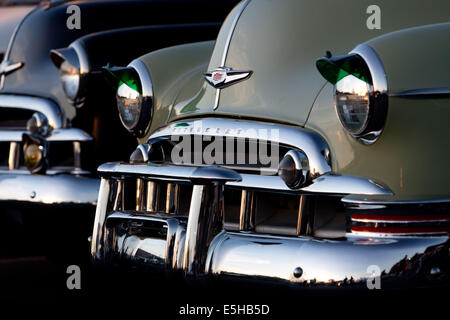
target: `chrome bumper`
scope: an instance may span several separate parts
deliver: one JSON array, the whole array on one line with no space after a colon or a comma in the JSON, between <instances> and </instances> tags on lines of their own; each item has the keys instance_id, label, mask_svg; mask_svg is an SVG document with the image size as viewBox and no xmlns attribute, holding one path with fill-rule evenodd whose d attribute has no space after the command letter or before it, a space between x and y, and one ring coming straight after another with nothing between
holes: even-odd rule
<instances>
[{"instance_id":1,"label":"chrome bumper","mask_svg":"<svg viewBox=\"0 0 450 320\"><path fill-rule=\"evenodd\" d=\"M310 185L297 190L289 189L278 175L261 175L235 171L221 167L160 164L149 162L136 164L108 163L101 166L98 171L102 179L96 211L91 247L93 261L108 265L128 265L163 269L173 273L181 273L190 278L208 277L222 279L237 278L281 283L300 288L320 287L343 288L369 287L380 279L382 288L400 282L400 286L426 286L448 283L450 262L448 232L411 236L354 234L351 225L340 226L338 236L324 233L329 239L319 238L320 233L314 233L308 209L308 197L339 201L352 196L389 198L392 194L389 188L366 178L333 174L329 161L328 147L319 135L305 129L276 125L280 132L279 141L304 152L309 160L314 175ZM154 133L148 141L149 147L157 147L158 143L175 135L229 135L240 138L255 138L248 132L243 136L241 128L268 130L273 126L269 124L220 119L202 119L202 126L196 126L195 122L174 123ZM258 229L255 214L258 215L253 197L257 193L264 194L264 198L278 195L298 197L299 202L294 231L281 233L277 228ZM224 192L241 192L240 204L235 210L225 205ZM178 185L180 191L188 185L192 193L186 192L181 211L172 205L179 192L172 185ZM233 224L225 224L226 208L238 213ZM365 215L364 210L381 206L358 206L356 214ZM391 230L398 220L384 222L381 226ZM158 189L166 183L167 194L161 198ZM379 222L372 219L365 228L378 227ZM444 217L444 228L448 228L448 217ZM322 207L324 211L333 213L329 207ZM156 201L162 202L162 210Z\"/></svg>"},{"instance_id":2,"label":"chrome bumper","mask_svg":"<svg viewBox=\"0 0 450 320\"><path fill-rule=\"evenodd\" d=\"M12 173L0 174L0 202L19 202L52 205L56 204L67 205L77 204L78 205L95 205L97 201L97 197L100 183L99 179L69 174L41 175L32 175L27 172L21 173Z\"/></svg>"},{"instance_id":3,"label":"chrome bumper","mask_svg":"<svg viewBox=\"0 0 450 320\"><path fill-rule=\"evenodd\" d=\"M188 220L159 216L145 217L127 213L115 212L108 216L106 223L105 246L102 256L98 255L98 250L93 252L95 260L112 265L131 266L145 268L150 267L204 277L223 279L255 280L271 284L282 284L297 288L313 288L368 289L368 283L374 284L378 275L381 289L404 287L425 287L449 284L449 268L450 264L449 247L450 241L448 236L424 237L374 238L350 235L341 240L328 240L308 238L297 238L249 234L223 231L214 237L206 251L204 264L200 263L188 264L184 252L186 245Z\"/></svg>"},{"instance_id":4,"label":"chrome bumper","mask_svg":"<svg viewBox=\"0 0 450 320\"><path fill-rule=\"evenodd\" d=\"M111 265L131 265L145 268L154 267L191 277L209 277L223 279L233 278L266 281L286 284L299 288L366 288L379 277L382 287L429 286L447 284L450 262L448 233L435 236L401 237L392 236L382 237L373 237L348 233L344 238L331 240L302 236L293 237L268 235L245 231L235 232L224 230L222 197L224 186L258 188L279 186L280 192L288 192L281 184L273 183L279 177L240 175L230 170L217 167L184 167L180 166L105 164L98 169L102 179L93 232L91 252L94 261ZM127 211L121 208L122 180L133 176L139 179L145 178L155 181L175 181L194 185L189 214L185 216L154 212ZM385 189L375 187L363 189L370 193L386 193ZM332 186L324 175L318 183ZM315 187L313 183L305 192L313 192ZM355 180L357 186L363 181Z\"/></svg>"}]
</instances>

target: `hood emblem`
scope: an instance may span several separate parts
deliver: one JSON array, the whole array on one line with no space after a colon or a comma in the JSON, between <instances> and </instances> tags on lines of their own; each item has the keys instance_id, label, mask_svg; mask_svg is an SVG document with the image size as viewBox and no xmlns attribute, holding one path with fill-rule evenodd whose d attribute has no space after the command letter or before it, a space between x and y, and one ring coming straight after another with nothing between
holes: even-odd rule
<instances>
[{"instance_id":1,"label":"hood emblem","mask_svg":"<svg viewBox=\"0 0 450 320\"><path fill-rule=\"evenodd\" d=\"M217 89L222 89L226 87L230 86L236 83L247 79L251 76L253 72L248 70L249 71L235 71L230 68L226 67L220 67L215 69L204 74L205 80L212 86Z\"/></svg>"}]
</instances>

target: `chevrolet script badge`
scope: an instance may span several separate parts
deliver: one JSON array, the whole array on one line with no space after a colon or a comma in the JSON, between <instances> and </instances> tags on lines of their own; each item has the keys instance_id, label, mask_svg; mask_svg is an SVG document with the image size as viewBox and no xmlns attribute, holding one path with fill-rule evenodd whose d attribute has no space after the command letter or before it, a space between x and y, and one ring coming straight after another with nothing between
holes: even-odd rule
<instances>
[{"instance_id":1,"label":"chevrolet script badge","mask_svg":"<svg viewBox=\"0 0 450 320\"><path fill-rule=\"evenodd\" d=\"M236 71L226 67L220 67L205 73L205 80L211 85L215 88L220 89L230 86L238 82L248 79L251 75L253 71Z\"/></svg>"}]
</instances>

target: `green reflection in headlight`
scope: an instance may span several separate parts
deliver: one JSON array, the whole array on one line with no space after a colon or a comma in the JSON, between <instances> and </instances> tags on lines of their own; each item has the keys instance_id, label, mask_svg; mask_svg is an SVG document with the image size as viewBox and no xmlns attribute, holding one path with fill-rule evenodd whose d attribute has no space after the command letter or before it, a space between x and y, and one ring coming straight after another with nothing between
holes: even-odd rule
<instances>
[{"instance_id":1,"label":"green reflection in headlight","mask_svg":"<svg viewBox=\"0 0 450 320\"><path fill-rule=\"evenodd\" d=\"M102 73L113 88L116 90L123 84L127 85L131 89L135 90L140 94L142 94L142 87L137 73L134 68L128 67L108 67L102 67Z\"/></svg>"},{"instance_id":2,"label":"green reflection in headlight","mask_svg":"<svg viewBox=\"0 0 450 320\"><path fill-rule=\"evenodd\" d=\"M355 54L348 54L350 55L332 57L328 58L321 58L316 61L316 66L319 71L324 78L329 82L334 85L342 79L350 75L352 75L369 84L372 84L372 79L370 73L367 66L364 61L361 57Z\"/></svg>"}]
</instances>

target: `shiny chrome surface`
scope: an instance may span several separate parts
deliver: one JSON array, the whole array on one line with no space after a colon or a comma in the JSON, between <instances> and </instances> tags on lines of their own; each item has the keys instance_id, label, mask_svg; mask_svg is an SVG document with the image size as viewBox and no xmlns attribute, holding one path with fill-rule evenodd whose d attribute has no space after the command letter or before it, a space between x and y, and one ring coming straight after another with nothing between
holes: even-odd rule
<instances>
[{"instance_id":1,"label":"shiny chrome surface","mask_svg":"<svg viewBox=\"0 0 450 320\"><path fill-rule=\"evenodd\" d=\"M205 267L208 249L215 236L220 233L223 228L223 184L213 184L211 185L194 185L193 190L188 222L187 223L184 249L183 260L183 269L186 274L197 276L205 273Z\"/></svg>"},{"instance_id":2,"label":"shiny chrome surface","mask_svg":"<svg viewBox=\"0 0 450 320\"><path fill-rule=\"evenodd\" d=\"M296 284L299 288L304 287L333 287L352 288L358 286L366 288L366 280L372 278L368 272L369 267L374 265L380 268L382 286L397 281L412 281L408 284L401 284L415 286L434 266L448 265L449 259L449 237L388 239L381 239L359 236L347 236L347 240L339 241L321 240L309 238L292 238L223 232L214 240L216 245L209 250L206 273L219 277L235 277L257 279ZM300 277L297 267L303 269Z\"/></svg>"},{"instance_id":3,"label":"shiny chrome surface","mask_svg":"<svg viewBox=\"0 0 450 320\"><path fill-rule=\"evenodd\" d=\"M130 159L130 163L144 163L148 162L149 158L148 152L150 148L151 147L147 144L140 144L132 154L131 153Z\"/></svg>"},{"instance_id":4,"label":"shiny chrome surface","mask_svg":"<svg viewBox=\"0 0 450 320\"><path fill-rule=\"evenodd\" d=\"M52 142L75 141L84 142L93 140L93 137L88 134L80 129L76 128L69 128L65 129L59 129L53 130L50 136L46 137L46 141ZM23 134L28 134L28 131L18 130L0 130L0 142L21 142Z\"/></svg>"},{"instance_id":5,"label":"shiny chrome surface","mask_svg":"<svg viewBox=\"0 0 450 320\"><path fill-rule=\"evenodd\" d=\"M450 87L445 87L447 88L425 88L410 90L408 90L396 93L390 94L390 96L394 97L415 98L445 98L450 96Z\"/></svg>"},{"instance_id":6,"label":"shiny chrome surface","mask_svg":"<svg viewBox=\"0 0 450 320\"><path fill-rule=\"evenodd\" d=\"M218 167L195 167L167 165L150 163L146 164L135 164L133 165L121 163L105 163L98 168L98 171L101 176L109 176L119 178L123 176L145 176L153 180L172 181L182 181L194 183L202 183L236 181L240 181L241 176L235 172L229 169Z\"/></svg>"},{"instance_id":7,"label":"shiny chrome surface","mask_svg":"<svg viewBox=\"0 0 450 320\"><path fill-rule=\"evenodd\" d=\"M220 63L221 65L216 67L225 67L226 58L227 56L231 41L233 34L240 17L247 6L249 4L250 0L244 0L240 5L239 3L240 7L235 10L239 10L234 19L232 22L231 26L226 39L225 44ZM216 91L215 103L214 104L213 110L217 109L219 104L220 94L221 89L219 87Z\"/></svg>"},{"instance_id":8,"label":"shiny chrome surface","mask_svg":"<svg viewBox=\"0 0 450 320\"><path fill-rule=\"evenodd\" d=\"M139 137L144 136L148 130L151 124L153 116L154 108L154 95L152 82L151 77L149 71L144 63L138 59L134 59L128 66L136 70L140 80L142 88L142 107L139 120L136 126L131 129L126 128L131 132Z\"/></svg>"},{"instance_id":9,"label":"shiny chrome surface","mask_svg":"<svg viewBox=\"0 0 450 320\"><path fill-rule=\"evenodd\" d=\"M360 44L349 53L355 53L362 57L365 61L370 71L372 78L373 84L373 88L374 92L387 93L388 89L386 73L385 73L383 64L377 53L368 45L364 44Z\"/></svg>"},{"instance_id":10,"label":"shiny chrome surface","mask_svg":"<svg viewBox=\"0 0 450 320\"><path fill-rule=\"evenodd\" d=\"M264 176L248 174L238 174L229 169L214 167L193 167L155 164L136 164L132 165L123 163L107 163L102 165L98 169L99 175L119 178L123 176L142 176L151 177L151 180L189 182L215 180L229 181L226 185L241 188L267 190L271 190L275 192L289 192L331 194L337 194L341 195L350 194L381 195L393 195L389 189L374 182L372 180L358 177L327 174L313 180L312 184L299 190L292 190L277 176Z\"/></svg>"},{"instance_id":11,"label":"shiny chrome surface","mask_svg":"<svg viewBox=\"0 0 450 320\"><path fill-rule=\"evenodd\" d=\"M345 204L349 225L349 230L353 234L369 236L374 233L378 237L423 236L421 235L432 236L444 235L450 233L450 204L443 199L443 201L426 201L418 202L398 201L394 202L383 199L376 201L367 202L345 198L341 200Z\"/></svg>"},{"instance_id":12,"label":"shiny chrome surface","mask_svg":"<svg viewBox=\"0 0 450 320\"><path fill-rule=\"evenodd\" d=\"M347 204L360 205L390 205L394 204L403 205L417 205L422 204L420 205L435 204L444 204L448 205L450 202L450 198L434 199L413 199L415 200L409 199L399 200L393 201L383 197L382 198L376 197L368 197L357 195L349 195L342 198L341 201Z\"/></svg>"},{"instance_id":13,"label":"shiny chrome surface","mask_svg":"<svg viewBox=\"0 0 450 320\"><path fill-rule=\"evenodd\" d=\"M86 93L86 88L87 76L90 71L89 61L83 45L78 41L74 41L69 47L50 51L50 56L55 66L62 71L66 67L65 64L68 64L76 70L78 89L72 94L68 94L64 87L65 85L63 76L60 77L64 90L69 101L76 107L80 107L83 105Z\"/></svg>"},{"instance_id":14,"label":"shiny chrome surface","mask_svg":"<svg viewBox=\"0 0 450 320\"><path fill-rule=\"evenodd\" d=\"M24 66L24 63L22 62L12 63L6 60L3 60L0 64L0 77L1 77L17 70Z\"/></svg>"},{"instance_id":15,"label":"shiny chrome surface","mask_svg":"<svg viewBox=\"0 0 450 320\"><path fill-rule=\"evenodd\" d=\"M35 112L32 116L27 122L27 129L31 134L45 137L49 135L51 132L51 127L49 127L48 120L45 115L39 112Z\"/></svg>"},{"instance_id":16,"label":"shiny chrome surface","mask_svg":"<svg viewBox=\"0 0 450 320\"><path fill-rule=\"evenodd\" d=\"M366 282L374 277L369 271L371 266L377 266L380 270L382 289L410 286L430 286L448 283L444 274L449 262L449 236L433 237L379 238L356 235L347 235L346 239L336 240L317 239L310 237L286 237L222 231L214 237L199 236L203 232L197 233L199 225L186 222L186 217L176 217L161 214L139 215L134 213L112 211L107 218L97 214L95 223L92 251L94 260L112 264L127 265L131 264L135 267L148 268L155 267L170 270L184 270L191 274L223 279L235 278L243 280L255 280L293 286L299 289L314 288L367 289ZM103 202L113 184L104 181L100 192L99 205ZM187 238L196 240L203 238L202 246L193 250L187 248ZM163 232L144 236L140 232L149 228ZM208 186L198 186L196 194L203 197ZM192 206L199 213L203 205L199 201ZM439 282L428 276L438 274L444 275ZM199 227L220 226L220 222L207 223ZM185 264L193 254L197 256L198 261ZM100 218L105 218L104 229L99 222ZM107 212L103 206L102 212Z\"/></svg>"},{"instance_id":17,"label":"shiny chrome surface","mask_svg":"<svg viewBox=\"0 0 450 320\"><path fill-rule=\"evenodd\" d=\"M253 72L251 71L238 71L231 68L225 67L220 67L215 69L204 74L205 80L213 87L218 89L222 89L232 85L238 82L243 81L249 78Z\"/></svg>"},{"instance_id":18,"label":"shiny chrome surface","mask_svg":"<svg viewBox=\"0 0 450 320\"><path fill-rule=\"evenodd\" d=\"M10 148L8 162L8 166L9 170L13 170L18 168L19 167L20 157L20 143L15 142L11 142L10 144Z\"/></svg>"},{"instance_id":19,"label":"shiny chrome surface","mask_svg":"<svg viewBox=\"0 0 450 320\"><path fill-rule=\"evenodd\" d=\"M141 216L131 213L113 211L105 220L106 232L102 233L96 233L98 229L94 228L94 233L104 240L92 242L92 252L98 253L94 257L94 261L98 261L104 259L111 263L131 263L146 267L161 267L171 270L181 270L183 266L184 240L186 232L186 218L182 217L172 217L165 215L152 214L154 215ZM141 237L139 233L147 228L155 230L159 227L160 233L156 232L151 236ZM104 246L100 245L105 242ZM95 226L99 226L96 222Z\"/></svg>"},{"instance_id":20,"label":"shiny chrome surface","mask_svg":"<svg viewBox=\"0 0 450 320\"><path fill-rule=\"evenodd\" d=\"M287 145L302 150L308 158L312 177L316 177L331 171L331 167L329 161L329 149L325 141L315 132L298 127L274 124L252 121L243 121L227 119L211 118L205 118L200 120L178 121L171 124L158 130L149 137L149 144L152 139L165 137L191 135L214 136L230 137L251 139L255 140L262 139L262 133L270 134L268 139L275 143Z\"/></svg>"},{"instance_id":21,"label":"shiny chrome surface","mask_svg":"<svg viewBox=\"0 0 450 320\"><path fill-rule=\"evenodd\" d=\"M112 180L101 179L100 188L98 194L98 198L91 242L91 254L94 259L100 260L105 258L106 246L105 229L104 227L107 215L111 211L115 209L113 205L118 203L117 199L119 188L119 182ZM109 202L109 199L114 200Z\"/></svg>"},{"instance_id":22,"label":"shiny chrome surface","mask_svg":"<svg viewBox=\"0 0 450 320\"><path fill-rule=\"evenodd\" d=\"M364 44L360 44L349 53L356 53L364 59L370 71L372 79L372 90L369 94L371 103L374 104L371 107L371 114L372 118L368 128L370 129L369 132L364 132L356 137L361 142L369 145L376 142L383 130L387 113L388 105L388 87L387 78L383 64L377 53L368 45Z\"/></svg>"},{"instance_id":23,"label":"shiny chrome surface","mask_svg":"<svg viewBox=\"0 0 450 320\"><path fill-rule=\"evenodd\" d=\"M303 152L296 150L290 150L285 154L284 158L280 162L278 170L278 174L288 187L292 189L298 189L310 183L312 179L311 180L309 169L309 164L307 156Z\"/></svg>"},{"instance_id":24,"label":"shiny chrome surface","mask_svg":"<svg viewBox=\"0 0 450 320\"><path fill-rule=\"evenodd\" d=\"M97 179L68 174L48 175L13 174L10 173L6 174L0 174L0 201L20 201L33 203L52 204L84 204L95 205L97 201L97 196L99 188L99 180Z\"/></svg>"},{"instance_id":25,"label":"shiny chrome surface","mask_svg":"<svg viewBox=\"0 0 450 320\"><path fill-rule=\"evenodd\" d=\"M0 94L0 107L9 108L23 109L36 111L41 113L47 117L50 126L54 129L58 129L66 127L64 116L59 106L50 100L43 98L33 97L14 95L4 94Z\"/></svg>"},{"instance_id":26,"label":"shiny chrome surface","mask_svg":"<svg viewBox=\"0 0 450 320\"><path fill-rule=\"evenodd\" d=\"M254 193L251 191L243 190L241 197L241 203L239 219L239 231L254 231L255 227L255 217L254 213L255 201Z\"/></svg>"},{"instance_id":27,"label":"shiny chrome surface","mask_svg":"<svg viewBox=\"0 0 450 320\"><path fill-rule=\"evenodd\" d=\"M227 182L226 178L233 178L232 171L218 168L145 165L106 164L99 169L99 173L104 176L99 196L92 245L92 255L95 261L114 264L130 264L143 267L162 267L168 270L183 270L186 275L203 276L224 279L231 277L288 284L301 288L319 287L366 288L367 280L372 278L368 267L375 265L380 268L383 286L400 281L408 281L407 285L434 285L423 275L429 275L449 262L449 235L430 237L379 237L375 234L368 236L347 233L342 237L333 240L315 237L313 228L307 234L306 217L299 213L296 233L292 236L279 236L255 233L251 208L253 204L251 188L245 186L242 194L239 227L240 232L223 231L223 189L245 184L253 178L268 179L254 182L255 189L273 188L267 181L277 180L284 190L291 191L278 176L240 175L242 181ZM149 209L148 204L145 211L124 211L120 198L121 178L132 177L145 181L173 181L194 184L188 217L178 216L159 208ZM323 183L336 194L341 194L343 189L358 193L370 186L372 191L384 190L387 196L388 190L365 179L327 174L316 179L318 184ZM302 196L299 209L302 213L305 204ZM346 179L354 183L351 188L346 187ZM155 188L147 188L153 195ZM309 188L317 187L314 182ZM153 230L151 234L144 233Z\"/></svg>"},{"instance_id":28,"label":"shiny chrome surface","mask_svg":"<svg viewBox=\"0 0 450 320\"><path fill-rule=\"evenodd\" d=\"M231 182L227 185L237 187L243 187L251 189L271 190L281 192L317 193L318 194L335 194L339 195L352 194L379 195L392 195L392 193L389 189L374 182L372 180L358 177L327 174L313 180L312 184L298 190L292 190L277 176L262 176L242 174L242 182Z\"/></svg>"}]
</instances>

